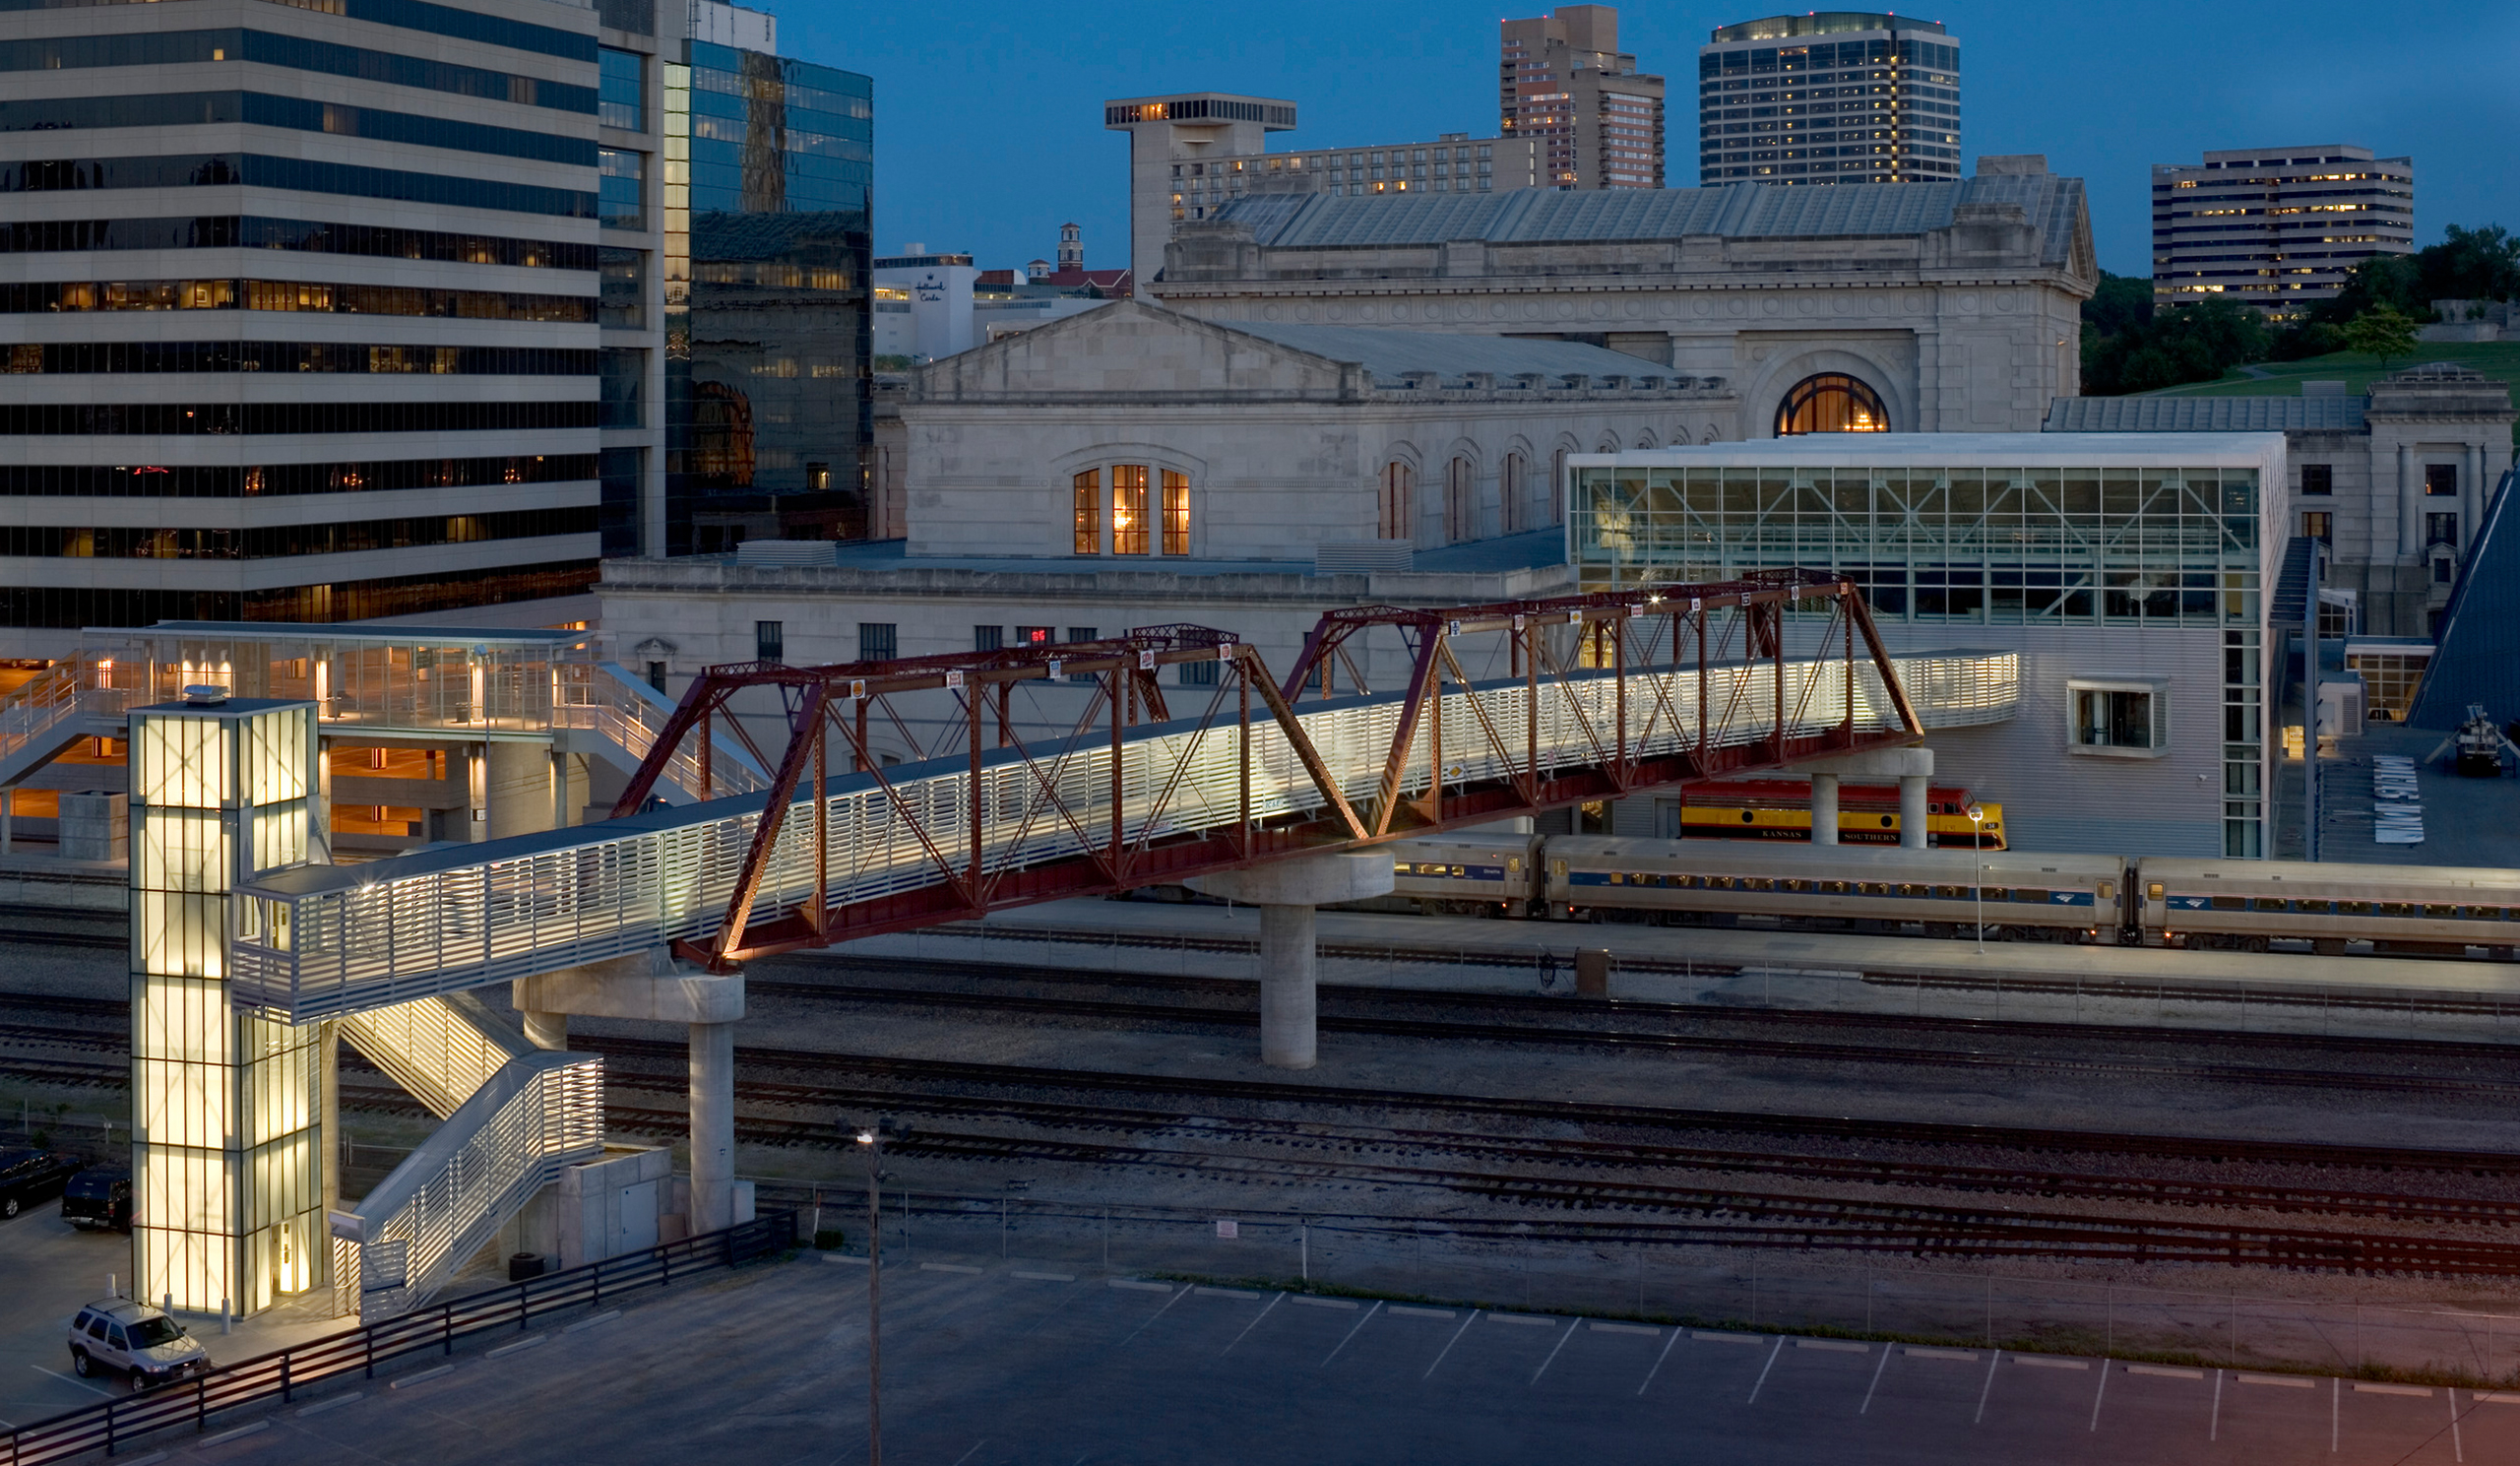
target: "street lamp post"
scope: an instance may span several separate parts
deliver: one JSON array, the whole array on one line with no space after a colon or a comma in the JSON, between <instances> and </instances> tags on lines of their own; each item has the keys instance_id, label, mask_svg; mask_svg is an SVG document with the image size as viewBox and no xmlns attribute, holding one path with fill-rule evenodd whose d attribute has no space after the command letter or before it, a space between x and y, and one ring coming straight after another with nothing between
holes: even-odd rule
<instances>
[{"instance_id":1,"label":"street lamp post","mask_svg":"<svg viewBox=\"0 0 2520 1466\"><path fill-rule=\"evenodd\" d=\"M1973 827L1973 895L1976 915L1977 950L1982 956L1984 952L1984 928L1983 909L1983 824L1985 814L1983 804L1974 801L1966 806L1965 812Z\"/></svg>"},{"instance_id":2,"label":"street lamp post","mask_svg":"<svg viewBox=\"0 0 2520 1466\"><path fill-rule=\"evenodd\" d=\"M868 1374L869 1428L869 1466L881 1466L880 1386L880 1243L881 1222L880 1188L882 1149L886 1140L906 1137L912 1128L906 1124L897 1127L889 1117L883 1117L871 1128L861 1129L855 1137L867 1156L868 1237L869 1366Z\"/></svg>"}]
</instances>

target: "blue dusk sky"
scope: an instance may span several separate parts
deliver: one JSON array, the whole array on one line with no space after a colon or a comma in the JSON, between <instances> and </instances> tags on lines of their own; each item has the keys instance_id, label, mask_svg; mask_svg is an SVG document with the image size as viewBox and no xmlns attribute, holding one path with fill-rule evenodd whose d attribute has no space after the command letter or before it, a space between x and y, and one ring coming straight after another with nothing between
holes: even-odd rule
<instances>
[{"instance_id":1,"label":"blue dusk sky","mask_svg":"<svg viewBox=\"0 0 2520 1466\"><path fill-rule=\"evenodd\" d=\"M1547 9L1313 0L1229 5L1115 0L1085 6L971 0L955 5L834 5L813 0L749 0L779 13L785 53L872 75L876 101L876 242L879 255L913 242L975 254L985 269L1051 256L1061 222L1083 224L1089 266L1125 264L1126 138L1100 125L1103 98L1208 89L1280 96L1298 103L1300 129L1273 136L1272 147L1366 145L1496 132L1497 20ZM1971 0L1921 12L1944 24L1963 45L1964 155L2045 153L2053 171L2087 178L2100 262L2116 274L2149 275L2149 165L2197 159L2204 150L2342 141L2416 159L2418 244L2438 241L2445 223L2520 225L2520 91L2507 84L2520 58L2520 4L2355 0L2130 0L2065 5ZM1670 185L1695 185L1695 58L1711 28L1778 12L1689 4L1621 5L1621 46L1673 83L1666 143Z\"/></svg>"}]
</instances>

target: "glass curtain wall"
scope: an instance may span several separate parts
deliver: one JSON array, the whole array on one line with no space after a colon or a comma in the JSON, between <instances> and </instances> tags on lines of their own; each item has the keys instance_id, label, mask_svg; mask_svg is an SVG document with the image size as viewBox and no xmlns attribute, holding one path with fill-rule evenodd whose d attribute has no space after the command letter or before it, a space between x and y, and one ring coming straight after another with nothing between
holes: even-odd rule
<instances>
[{"instance_id":1,"label":"glass curtain wall","mask_svg":"<svg viewBox=\"0 0 2520 1466\"><path fill-rule=\"evenodd\" d=\"M2260 564L2257 469L2221 467L1815 467L1621 465L1575 468L1569 487L1573 556L1588 590L1672 581L1722 580L1755 568L1797 566L1839 572L1862 587L1876 620L1930 625L2171 625L2222 630L2226 855L2257 856L2262 847Z\"/></svg>"},{"instance_id":2,"label":"glass curtain wall","mask_svg":"<svg viewBox=\"0 0 2520 1466\"><path fill-rule=\"evenodd\" d=\"M133 1283L138 1297L191 1309L253 1313L327 1282L330 1249L323 1223L329 1197L324 1168L325 1033L321 1024L292 1025L230 1007L224 960L232 922L253 920L228 894L239 878L325 860L315 709L307 703L235 703L135 711L131 737L134 1167Z\"/></svg>"},{"instance_id":3,"label":"glass curtain wall","mask_svg":"<svg viewBox=\"0 0 2520 1466\"><path fill-rule=\"evenodd\" d=\"M668 553L725 550L746 538L863 539L872 429L871 82L864 76L693 40L687 64L664 67L665 151L661 198L665 237Z\"/></svg>"}]
</instances>

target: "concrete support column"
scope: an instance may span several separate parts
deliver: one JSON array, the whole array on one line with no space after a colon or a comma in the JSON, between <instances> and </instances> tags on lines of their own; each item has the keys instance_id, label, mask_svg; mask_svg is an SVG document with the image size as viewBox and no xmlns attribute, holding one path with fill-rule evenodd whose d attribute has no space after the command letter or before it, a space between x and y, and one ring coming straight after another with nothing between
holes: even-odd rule
<instances>
[{"instance_id":1,"label":"concrete support column","mask_svg":"<svg viewBox=\"0 0 2520 1466\"><path fill-rule=\"evenodd\" d=\"M1390 893L1395 885L1392 859L1377 852L1290 858L1241 870L1192 878L1187 884L1203 893L1261 907L1260 993L1262 1061L1275 1067L1310 1068L1317 1058L1315 907Z\"/></svg>"},{"instance_id":2,"label":"concrete support column","mask_svg":"<svg viewBox=\"0 0 2520 1466\"><path fill-rule=\"evenodd\" d=\"M732 1083L733 1023L696 1023L689 1025L689 1075L691 1229L695 1234L725 1229L734 1223L734 1205Z\"/></svg>"},{"instance_id":3,"label":"concrete support column","mask_svg":"<svg viewBox=\"0 0 2520 1466\"><path fill-rule=\"evenodd\" d=\"M527 1009L520 1009L524 1037L536 1049L550 1052L560 1052L568 1049L568 1017L566 1013Z\"/></svg>"},{"instance_id":4,"label":"concrete support column","mask_svg":"<svg viewBox=\"0 0 2520 1466\"><path fill-rule=\"evenodd\" d=\"M487 838L496 839L553 829L549 744L536 740L499 740L486 743L485 793L487 813Z\"/></svg>"},{"instance_id":5,"label":"concrete support column","mask_svg":"<svg viewBox=\"0 0 2520 1466\"><path fill-rule=\"evenodd\" d=\"M1901 775L1899 779L1899 794L1901 832L1900 846L1904 849L1921 850L1928 847L1927 807L1928 799L1928 775Z\"/></svg>"},{"instance_id":6,"label":"concrete support column","mask_svg":"<svg viewBox=\"0 0 2520 1466\"><path fill-rule=\"evenodd\" d=\"M1271 905L1262 907L1260 997L1262 1062L1274 1066L1307 1070L1317 1062L1317 988L1315 908L1308 905Z\"/></svg>"},{"instance_id":7,"label":"concrete support column","mask_svg":"<svg viewBox=\"0 0 2520 1466\"><path fill-rule=\"evenodd\" d=\"M0 857L14 854L14 789L0 790Z\"/></svg>"},{"instance_id":8,"label":"concrete support column","mask_svg":"<svg viewBox=\"0 0 2520 1466\"><path fill-rule=\"evenodd\" d=\"M1810 842L1816 846L1836 846L1839 842L1840 777L1834 774L1813 774L1811 778L1810 812L1811 819Z\"/></svg>"}]
</instances>

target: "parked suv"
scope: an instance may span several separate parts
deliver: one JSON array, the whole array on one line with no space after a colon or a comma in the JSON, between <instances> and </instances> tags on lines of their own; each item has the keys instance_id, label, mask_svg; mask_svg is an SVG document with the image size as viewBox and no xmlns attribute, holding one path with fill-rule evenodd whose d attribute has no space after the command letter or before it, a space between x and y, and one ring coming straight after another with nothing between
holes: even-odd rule
<instances>
[{"instance_id":1,"label":"parked suv","mask_svg":"<svg viewBox=\"0 0 2520 1466\"><path fill-rule=\"evenodd\" d=\"M210 1361L202 1345L159 1308L137 1301L116 1298L95 1302L82 1309L71 1324L68 1340L74 1370L84 1378L104 1368L127 1373L135 1389L158 1384L208 1370Z\"/></svg>"},{"instance_id":2,"label":"parked suv","mask_svg":"<svg viewBox=\"0 0 2520 1466\"><path fill-rule=\"evenodd\" d=\"M28 1205L57 1193L66 1179L81 1168L75 1159L59 1152L32 1149L0 1149L0 1220L15 1218Z\"/></svg>"},{"instance_id":3,"label":"parked suv","mask_svg":"<svg viewBox=\"0 0 2520 1466\"><path fill-rule=\"evenodd\" d=\"M132 1196L130 1171L123 1166L96 1166L73 1175L62 1188L61 1216L78 1229L107 1228L129 1234L132 1224Z\"/></svg>"}]
</instances>

